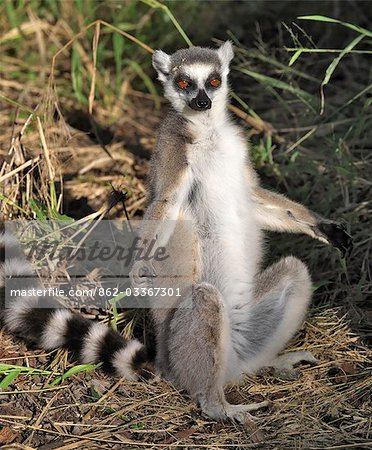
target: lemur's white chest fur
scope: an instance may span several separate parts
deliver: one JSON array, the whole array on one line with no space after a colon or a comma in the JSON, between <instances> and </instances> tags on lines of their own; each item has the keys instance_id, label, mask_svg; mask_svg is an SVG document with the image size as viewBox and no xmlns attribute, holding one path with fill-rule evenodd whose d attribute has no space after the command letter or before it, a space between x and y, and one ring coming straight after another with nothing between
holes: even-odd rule
<instances>
[{"instance_id":1,"label":"lemur's white chest fur","mask_svg":"<svg viewBox=\"0 0 372 450\"><path fill-rule=\"evenodd\" d=\"M182 209L192 220L199 239L201 263L201 281L209 282L218 288L222 294L227 305L232 306L249 299L253 278L257 270L260 251L260 231L254 219L250 195L250 188L246 175L246 167L248 155L248 149L237 127L226 118L223 123L211 124L211 120L196 121L189 126L195 141L187 147L188 171L190 194L186 199Z\"/></svg>"}]
</instances>

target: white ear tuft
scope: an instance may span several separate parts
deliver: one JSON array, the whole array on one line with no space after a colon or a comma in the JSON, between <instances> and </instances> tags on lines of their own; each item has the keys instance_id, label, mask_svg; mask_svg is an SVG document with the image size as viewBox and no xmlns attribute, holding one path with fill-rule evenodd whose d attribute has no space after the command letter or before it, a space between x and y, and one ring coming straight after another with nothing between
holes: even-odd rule
<instances>
[{"instance_id":1,"label":"white ear tuft","mask_svg":"<svg viewBox=\"0 0 372 450\"><path fill-rule=\"evenodd\" d=\"M219 48L217 52L222 64L223 71L227 74L229 70L229 65L234 56L233 46L231 41L225 41Z\"/></svg>"},{"instance_id":2,"label":"white ear tuft","mask_svg":"<svg viewBox=\"0 0 372 450\"><path fill-rule=\"evenodd\" d=\"M153 67L154 67L158 74L158 78L162 81L166 81L170 68L170 56L166 53L161 50L156 50L153 55L152 60Z\"/></svg>"}]
</instances>

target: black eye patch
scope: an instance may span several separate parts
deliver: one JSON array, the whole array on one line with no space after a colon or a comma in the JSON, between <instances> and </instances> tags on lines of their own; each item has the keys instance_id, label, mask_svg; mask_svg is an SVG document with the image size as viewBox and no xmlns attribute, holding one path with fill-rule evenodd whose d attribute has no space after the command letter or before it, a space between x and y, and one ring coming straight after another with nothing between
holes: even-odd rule
<instances>
[{"instance_id":1,"label":"black eye patch","mask_svg":"<svg viewBox=\"0 0 372 450\"><path fill-rule=\"evenodd\" d=\"M214 73L212 73L208 78L205 84L205 85L207 89L216 89L220 87L222 83L221 76L216 72Z\"/></svg>"},{"instance_id":2,"label":"black eye patch","mask_svg":"<svg viewBox=\"0 0 372 450\"><path fill-rule=\"evenodd\" d=\"M192 90L195 86L195 84L192 80L191 78L186 75L183 75L181 74L177 76L174 81L175 85L179 90L188 91Z\"/></svg>"}]
</instances>

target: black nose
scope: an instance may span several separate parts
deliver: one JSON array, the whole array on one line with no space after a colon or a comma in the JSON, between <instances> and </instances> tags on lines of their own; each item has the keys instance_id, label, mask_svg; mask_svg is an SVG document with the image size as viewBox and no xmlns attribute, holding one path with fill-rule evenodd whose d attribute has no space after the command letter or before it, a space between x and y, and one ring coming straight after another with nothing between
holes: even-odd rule
<instances>
[{"instance_id":1,"label":"black nose","mask_svg":"<svg viewBox=\"0 0 372 450\"><path fill-rule=\"evenodd\" d=\"M212 104L211 100L210 99L204 90L199 90L199 91L196 97L191 100L190 105L191 108L197 111L201 111L206 110L211 108Z\"/></svg>"},{"instance_id":2,"label":"black nose","mask_svg":"<svg viewBox=\"0 0 372 450\"><path fill-rule=\"evenodd\" d=\"M197 108L202 110L203 109L208 109L208 108L210 105L210 101L206 100L196 100L195 105L196 103Z\"/></svg>"}]
</instances>

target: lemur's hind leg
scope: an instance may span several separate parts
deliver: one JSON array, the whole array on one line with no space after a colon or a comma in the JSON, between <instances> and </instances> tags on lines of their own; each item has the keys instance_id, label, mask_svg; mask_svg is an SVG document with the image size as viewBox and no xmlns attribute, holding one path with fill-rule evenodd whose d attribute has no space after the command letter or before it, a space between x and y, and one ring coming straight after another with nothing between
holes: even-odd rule
<instances>
[{"instance_id":1,"label":"lemur's hind leg","mask_svg":"<svg viewBox=\"0 0 372 450\"><path fill-rule=\"evenodd\" d=\"M211 418L219 420L229 419L243 423L250 418L249 412L267 406L268 402L248 405L231 405L226 401L223 390L225 374L226 356L230 349L230 336L228 319L225 314L223 300L218 290L208 283L202 283L195 286L193 292L192 304L174 310L173 316L169 324L167 366L166 374L167 378L174 382L176 386L187 390L190 395L199 403L204 413Z\"/></svg>"},{"instance_id":2,"label":"lemur's hind leg","mask_svg":"<svg viewBox=\"0 0 372 450\"><path fill-rule=\"evenodd\" d=\"M277 355L283 348L299 327L304 318L311 296L311 281L306 267L299 259L292 257L286 257L271 266L257 276L254 289L252 302L242 305L238 305L232 313L231 337L233 346L240 362L243 372L251 373L265 366L271 365Z\"/></svg>"}]
</instances>

